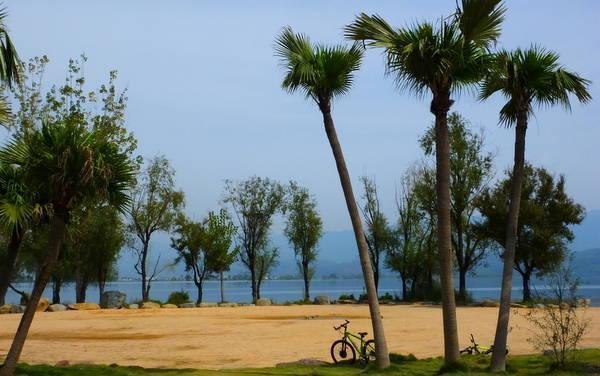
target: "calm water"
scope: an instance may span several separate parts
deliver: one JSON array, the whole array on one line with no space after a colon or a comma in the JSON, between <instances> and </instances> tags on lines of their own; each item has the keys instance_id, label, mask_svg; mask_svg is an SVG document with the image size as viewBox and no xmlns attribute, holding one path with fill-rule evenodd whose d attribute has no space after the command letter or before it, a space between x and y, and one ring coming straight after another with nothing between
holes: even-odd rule
<instances>
[{"instance_id":1,"label":"calm water","mask_svg":"<svg viewBox=\"0 0 600 376\"><path fill-rule=\"evenodd\" d=\"M311 286L311 297L318 295L326 295L335 300L342 294L353 294L357 296L364 292L364 282L360 279L341 279L337 280L313 280ZM270 298L276 302L282 302L302 299L303 280L269 280L262 283L261 296ZM188 292L191 299L196 300L196 288L192 282L178 281L153 281L150 294L151 298L166 301L170 292L184 290ZM493 299L499 299L500 289L493 286L499 281L482 279L470 281L469 290L476 300ZM225 281L225 299L232 302L249 302L251 298L251 289L249 281ZM118 290L126 293L129 302L141 299L141 283L134 281L107 283L106 290ZM592 299L592 305L600 307L600 285L581 285L577 294L583 297ZM220 300L219 281L206 281L204 289L204 302L216 302ZM385 278L380 281L380 295L388 292L392 294L400 294L400 283L397 279ZM61 291L61 299L63 303L70 303L75 301L74 285L66 284ZM87 302L99 301L98 290L95 286L90 286L87 295ZM15 303L19 301L19 296L9 289L7 303ZM15 284L20 289L27 291L31 290L31 283ZM519 287L514 287L513 296L516 300L522 295ZM52 289L47 288L44 294L45 297L52 298ZM543 291L544 287L536 286L537 291ZM515 283L521 283L518 279Z\"/></svg>"}]
</instances>

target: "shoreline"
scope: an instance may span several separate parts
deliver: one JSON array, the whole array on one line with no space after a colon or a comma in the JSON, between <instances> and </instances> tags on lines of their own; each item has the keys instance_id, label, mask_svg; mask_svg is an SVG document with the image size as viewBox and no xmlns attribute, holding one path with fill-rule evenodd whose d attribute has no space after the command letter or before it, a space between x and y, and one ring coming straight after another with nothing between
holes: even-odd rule
<instances>
[{"instance_id":1,"label":"shoreline","mask_svg":"<svg viewBox=\"0 0 600 376\"><path fill-rule=\"evenodd\" d=\"M133 365L147 367L214 369L227 368L266 367L307 358L329 361L329 345L340 336L331 327L346 318L351 321L350 328L354 332L371 330L367 305L306 305L305 306L221 307L178 309L112 310L49 312L37 313L21 361L34 364L53 364L66 360L70 363ZM407 305L381 306L390 351L403 354L412 353L420 359L443 354L441 309L437 306ZM489 344L492 340L498 308L458 307L460 347L467 346L471 332L480 343ZM511 330L509 341L511 354L527 354L536 352L526 339L530 336L528 323L518 313L521 309L514 309L511 318ZM6 353L21 315L0 315L0 357ZM592 324L589 333L582 342L582 347L598 347L600 340L600 320L600 308L590 307L586 314Z\"/></svg>"}]
</instances>

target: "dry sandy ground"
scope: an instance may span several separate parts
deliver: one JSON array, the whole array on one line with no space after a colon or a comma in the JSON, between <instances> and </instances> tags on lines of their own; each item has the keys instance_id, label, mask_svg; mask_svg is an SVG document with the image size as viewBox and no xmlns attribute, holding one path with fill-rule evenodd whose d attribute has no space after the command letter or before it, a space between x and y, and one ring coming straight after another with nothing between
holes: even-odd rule
<instances>
[{"instance_id":1,"label":"dry sandy ground","mask_svg":"<svg viewBox=\"0 0 600 376\"><path fill-rule=\"evenodd\" d=\"M259 367L306 358L329 359L329 346L339 335L331 328L346 318L351 321L351 331L371 331L367 306L327 306L292 306L139 310L73 311L37 314L22 356L23 361L31 363L53 363L62 360L78 363L137 365L147 367L206 368ZM442 355L441 309L437 307L412 305L381 307L390 351L400 353L413 353L418 357ZM497 308L458 308L460 347L467 346L470 332L484 345L492 341L497 312ZM509 341L511 353L529 353L535 351L526 340L530 333L524 317L513 314ZM7 352L21 315L0 315L0 358ZM590 308L587 313L593 325L584 342L584 347L600 347L600 308Z\"/></svg>"}]
</instances>

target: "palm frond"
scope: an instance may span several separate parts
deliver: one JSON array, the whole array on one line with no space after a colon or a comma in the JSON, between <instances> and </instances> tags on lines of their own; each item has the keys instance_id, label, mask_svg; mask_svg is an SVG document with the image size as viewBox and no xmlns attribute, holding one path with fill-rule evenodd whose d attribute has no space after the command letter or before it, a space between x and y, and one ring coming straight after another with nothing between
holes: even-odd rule
<instances>
[{"instance_id":1,"label":"palm frond","mask_svg":"<svg viewBox=\"0 0 600 376\"><path fill-rule=\"evenodd\" d=\"M488 48L497 41L501 33L501 27L504 20L506 9L501 0L462 0L462 7L457 11L458 24L465 41L472 41L478 46Z\"/></svg>"}]
</instances>

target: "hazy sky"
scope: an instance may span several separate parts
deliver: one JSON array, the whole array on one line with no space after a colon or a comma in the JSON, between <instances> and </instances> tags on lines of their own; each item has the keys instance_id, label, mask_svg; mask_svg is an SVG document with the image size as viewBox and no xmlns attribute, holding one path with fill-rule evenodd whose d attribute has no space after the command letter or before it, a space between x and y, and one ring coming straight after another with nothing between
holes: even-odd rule
<instances>
[{"instance_id":1,"label":"hazy sky","mask_svg":"<svg viewBox=\"0 0 600 376\"><path fill-rule=\"evenodd\" d=\"M396 26L423 19L432 19L449 13L455 6L454 0L408 1L161 1L40 1L14 0L5 2L9 13L7 24L22 58L45 54L51 59L46 76L46 85L64 80L68 58L84 53L90 58L85 68L90 88L106 78L110 69L119 70L119 85L129 90L127 124L139 140L139 152L147 157L163 152L177 169L177 184L186 192L188 212L198 218L219 205L224 178L240 179L256 174L286 181L292 179L309 188L317 197L327 230L347 230L350 226L333 160L316 106L299 94L291 96L280 89L282 72L273 53L273 39L286 24L320 42L343 43L342 28L360 12L379 13ZM531 121L527 141L527 159L556 173L565 173L569 192L589 209L600 208L599 126L600 40L600 1L556 1L507 1L508 11L500 46L510 48L536 43L558 51L565 66L592 80L592 103L584 106L575 103L571 115L559 108L539 111ZM378 51L369 51L351 94L339 100L334 107L334 117L358 197L358 176L375 176L386 212L394 216L394 187L407 167L422 156L416 140L434 119L428 111L430 99L420 100L396 90L391 79L384 77L383 59ZM452 108L469 118L475 127L485 128L488 149L497 154L496 165L499 174L511 164L514 132L497 126L500 98L481 104L464 94Z\"/></svg>"}]
</instances>

